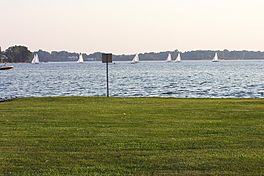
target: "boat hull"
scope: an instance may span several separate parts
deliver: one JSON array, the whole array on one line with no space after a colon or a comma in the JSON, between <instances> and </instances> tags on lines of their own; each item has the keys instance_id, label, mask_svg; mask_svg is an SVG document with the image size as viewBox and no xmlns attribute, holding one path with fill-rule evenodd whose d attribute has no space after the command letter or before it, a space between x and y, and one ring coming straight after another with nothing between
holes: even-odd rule
<instances>
[{"instance_id":1,"label":"boat hull","mask_svg":"<svg viewBox=\"0 0 264 176\"><path fill-rule=\"evenodd\" d=\"M3 66L5 67L0 67L0 70L10 70L14 68L13 66Z\"/></svg>"}]
</instances>

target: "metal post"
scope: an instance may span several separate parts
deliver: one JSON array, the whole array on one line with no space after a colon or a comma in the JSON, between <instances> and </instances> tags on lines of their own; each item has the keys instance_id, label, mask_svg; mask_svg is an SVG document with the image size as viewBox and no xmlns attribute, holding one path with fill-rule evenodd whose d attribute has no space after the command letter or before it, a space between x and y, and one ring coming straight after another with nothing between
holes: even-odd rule
<instances>
[{"instance_id":1,"label":"metal post","mask_svg":"<svg viewBox=\"0 0 264 176\"><path fill-rule=\"evenodd\" d=\"M107 97L109 97L109 76L108 71L109 73L108 66L108 62L106 62L106 70L107 84Z\"/></svg>"},{"instance_id":2,"label":"metal post","mask_svg":"<svg viewBox=\"0 0 264 176\"><path fill-rule=\"evenodd\" d=\"M106 77L107 81L106 79L107 83L107 94L106 94L108 98L110 96L109 91L109 63L112 63L112 54L111 53L109 54L104 54L103 52L102 57L102 62L105 63L106 63Z\"/></svg>"}]
</instances>

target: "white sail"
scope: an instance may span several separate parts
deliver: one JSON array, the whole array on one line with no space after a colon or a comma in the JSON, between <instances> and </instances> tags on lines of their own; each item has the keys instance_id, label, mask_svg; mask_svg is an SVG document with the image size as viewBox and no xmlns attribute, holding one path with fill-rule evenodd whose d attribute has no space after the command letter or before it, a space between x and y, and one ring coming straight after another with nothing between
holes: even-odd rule
<instances>
[{"instance_id":1,"label":"white sail","mask_svg":"<svg viewBox=\"0 0 264 176\"><path fill-rule=\"evenodd\" d=\"M84 63L83 57L81 53L79 56L79 61L78 59L77 63Z\"/></svg>"},{"instance_id":2,"label":"white sail","mask_svg":"<svg viewBox=\"0 0 264 176\"><path fill-rule=\"evenodd\" d=\"M39 64L39 59L38 54L35 54L33 59L31 63L34 64Z\"/></svg>"},{"instance_id":3,"label":"white sail","mask_svg":"<svg viewBox=\"0 0 264 176\"><path fill-rule=\"evenodd\" d=\"M139 63L139 55L137 53L136 55L133 59L131 63L133 63L131 64Z\"/></svg>"},{"instance_id":4,"label":"white sail","mask_svg":"<svg viewBox=\"0 0 264 176\"><path fill-rule=\"evenodd\" d=\"M169 54L167 59L166 62L171 62L172 61L172 57L171 54Z\"/></svg>"},{"instance_id":5,"label":"white sail","mask_svg":"<svg viewBox=\"0 0 264 176\"><path fill-rule=\"evenodd\" d=\"M34 64L35 62L35 54L34 56L31 63Z\"/></svg>"},{"instance_id":6,"label":"white sail","mask_svg":"<svg viewBox=\"0 0 264 176\"><path fill-rule=\"evenodd\" d=\"M38 64L40 62L39 59L38 54L36 54L35 64Z\"/></svg>"},{"instance_id":7,"label":"white sail","mask_svg":"<svg viewBox=\"0 0 264 176\"><path fill-rule=\"evenodd\" d=\"M175 61L176 62L181 62L181 54L179 52L178 55Z\"/></svg>"},{"instance_id":8,"label":"white sail","mask_svg":"<svg viewBox=\"0 0 264 176\"><path fill-rule=\"evenodd\" d=\"M212 61L215 62L219 62L218 53L215 53L215 55Z\"/></svg>"}]
</instances>

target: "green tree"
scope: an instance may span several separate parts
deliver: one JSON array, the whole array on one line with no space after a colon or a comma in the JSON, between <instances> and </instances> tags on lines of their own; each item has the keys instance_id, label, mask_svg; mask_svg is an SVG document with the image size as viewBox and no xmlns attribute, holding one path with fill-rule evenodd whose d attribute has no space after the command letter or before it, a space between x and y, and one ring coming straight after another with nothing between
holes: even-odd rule
<instances>
[{"instance_id":1,"label":"green tree","mask_svg":"<svg viewBox=\"0 0 264 176\"><path fill-rule=\"evenodd\" d=\"M29 62L32 58L32 54L28 49L27 47L23 46L14 46L10 47L4 52L5 56L9 59L6 61L11 62L18 62L22 63L25 62Z\"/></svg>"}]
</instances>

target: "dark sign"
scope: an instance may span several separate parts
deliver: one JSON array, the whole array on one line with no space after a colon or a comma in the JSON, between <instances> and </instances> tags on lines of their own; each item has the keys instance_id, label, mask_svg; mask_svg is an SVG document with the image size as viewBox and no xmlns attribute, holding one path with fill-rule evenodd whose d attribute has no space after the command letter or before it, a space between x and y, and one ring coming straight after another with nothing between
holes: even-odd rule
<instances>
[{"instance_id":1,"label":"dark sign","mask_svg":"<svg viewBox=\"0 0 264 176\"><path fill-rule=\"evenodd\" d=\"M102 62L105 63L112 63L112 54L102 54Z\"/></svg>"}]
</instances>

